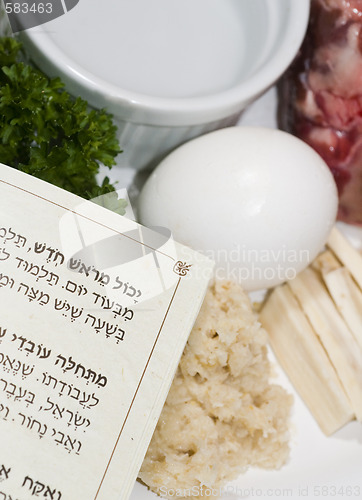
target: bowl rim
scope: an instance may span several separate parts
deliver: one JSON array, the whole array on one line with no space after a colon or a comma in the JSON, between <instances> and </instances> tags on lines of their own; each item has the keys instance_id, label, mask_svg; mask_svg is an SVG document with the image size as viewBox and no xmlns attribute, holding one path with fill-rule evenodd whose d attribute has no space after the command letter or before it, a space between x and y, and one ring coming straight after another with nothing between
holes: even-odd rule
<instances>
[{"instance_id":1,"label":"bowl rim","mask_svg":"<svg viewBox=\"0 0 362 500\"><path fill-rule=\"evenodd\" d=\"M307 29L310 10L310 0L282 0L281 6L286 5L287 13L282 40L270 58L247 79L231 88L210 95L187 98L164 98L130 91L107 81L83 68L64 53L48 35L43 24L35 29L24 30L18 34L24 43L28 52L28 56L35 61L38 66L51 77L60 76L69 92L81 96L96 108L107 108L116 118L135 123L162 126L186 126L202 124L220 120L238 114L245 106L272 86L293 60L301 45ZM278 0L265 0L273 3Z\"/></svg>"}]
</instances>

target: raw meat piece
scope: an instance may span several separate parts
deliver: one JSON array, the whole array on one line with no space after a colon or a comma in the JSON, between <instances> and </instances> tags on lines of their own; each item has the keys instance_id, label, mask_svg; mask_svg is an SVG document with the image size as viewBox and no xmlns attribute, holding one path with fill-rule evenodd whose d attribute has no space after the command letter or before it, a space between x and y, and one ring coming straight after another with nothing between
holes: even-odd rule
<instances>
[{"instance_id":1,"label":"raw meat piece","mask_svg":"<svg viewBox=\"0 0 362 500\"><path fill-rule=\"evenodd\" d=\"M312 146L326 161L334 175L338 188L340 201L338 219L346 222L362 225L362 0L312 0L310 22L305 40L297 57L279 83L279 123L280 127L298 136Z\"/></svg>"}]
</instances>

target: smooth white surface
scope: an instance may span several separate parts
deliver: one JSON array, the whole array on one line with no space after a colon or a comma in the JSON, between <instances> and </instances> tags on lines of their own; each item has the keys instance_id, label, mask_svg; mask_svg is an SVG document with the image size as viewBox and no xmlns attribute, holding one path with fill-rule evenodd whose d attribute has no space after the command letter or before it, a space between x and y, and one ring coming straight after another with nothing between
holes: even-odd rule
<instances>
[{"instance_id":1,"label":"smooth white surface","mask_svg":"<svg viewBox=\"0 0 362 500\"><path fill-rule=\"evenodd\" d=\"M85 9L79 9L67 17L67 33L62 29L63 19L54 24L54 31L48 34L50 39L78 64L88 71L96 74L111 83L129 91L164 98L178 98L204 96L228 89L250 74L258 55L262 52L268 33L267 19L262 15L260 2L253 3L248 9L243 9L233 1L204 0L176 2L168 0L153 2L140 0L103 2L87 2L86 7L87 18L96 19L98 36L94 37L94 24L90 22L82 24L82 43L79 43L79 24ZM252 30L253 25L264 35L255 40L252 50L248 50L248 40L256 38Z\"/></svg>"},{"instance_id":2,"label":"smooth white surface","mask_svg":"<svg viewBox=\"0 0 362 500\"><path fill-rule=\"evenodd\" d=\"M151 175L140 194L138 207L140 222L148 227L163 226L171 230L175 240L204 253L216 261L216 276L220 279L231 279L238 282L248 291L271 287L292 278L312 261L324 245L336 218L337 206L337 191L331 172L319 155L310 147L300 140L285 132L259 127L231 127L202 136L178 148L163 160Z\"/></svg>"},{"instance_id":3,"label":"smooth white surface","mask_svg":"<svg viewBox=\"0 0 362 500\"><path fill-rule=\"evenodd\" d=\"M185 0L181 3L174 0L117 0L88 0L80 3L68 13L46 24L21 33L30 54L43 70L51 75L61 76L71 91L84 97L95 107L106 107L120 119L151 125L187 126L220 120L238 112L248 103L273 83L293 59L301 43L306 29L309 11L309 0L294 2L287 0L197 0Z\"/></svg>"}]
</instances>

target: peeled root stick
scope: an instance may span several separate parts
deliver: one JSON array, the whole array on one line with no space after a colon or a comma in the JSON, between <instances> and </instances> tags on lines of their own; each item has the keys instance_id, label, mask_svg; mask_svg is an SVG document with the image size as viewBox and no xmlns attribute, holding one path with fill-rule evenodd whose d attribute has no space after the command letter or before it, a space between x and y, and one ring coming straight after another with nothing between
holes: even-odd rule
<instances>
[{"instance_id":1,"label":"peeled root stick","mask_svg":"<svg viewBox=\"0 0 362 500\"><path fill-rule=\"evenodd\" d=\"M276 288L269 297L260 314L260 321L268 332L271 345L279 362L303 400L309 408L325 435L330 435L354 418L354 414L350 402L343 389L342 385L330 360L313 329L288 286L284 285Z\"/></svg>"},{"instance_id":2,"label":"peeled root stick","mask_svg":"<svg viewBox=\"0 0 362 500\"><path fill-rule=\"evenodd\" d=\"M362 422L362 351L353 334L335 307L334 303L323 283L321 275L311 268L307 268L294 279L288 285L297 299L324 347L336 371L346 393L349 398L354 412L358 420Z\"/></svg>"}]
</instances>

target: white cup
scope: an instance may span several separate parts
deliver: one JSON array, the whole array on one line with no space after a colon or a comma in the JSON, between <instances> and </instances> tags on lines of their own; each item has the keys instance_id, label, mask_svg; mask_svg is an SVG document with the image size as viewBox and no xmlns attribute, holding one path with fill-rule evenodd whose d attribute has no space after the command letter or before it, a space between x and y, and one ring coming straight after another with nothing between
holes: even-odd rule
<instances>
[{"instance_id":1,"label":"white cup","mask_svg":"<svg viewBox=\"0 0 362 500\"><path fill-rule=\"evenodd\" d=\"M85 98L94 108L105 108L114 115L121 147L124 151L119 157L119 165L140 169L157 163L176 146L206 132L235 124L244 108L274 83L292 61L300 46L306 30L309 14L309 0L101 0L80 0L76 7L61 17L40 26L22 31L20 35L31 58L48 76L60 76L71 94Z\"/></svg>"}]
</instances>

